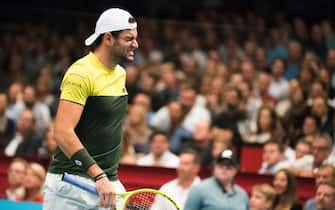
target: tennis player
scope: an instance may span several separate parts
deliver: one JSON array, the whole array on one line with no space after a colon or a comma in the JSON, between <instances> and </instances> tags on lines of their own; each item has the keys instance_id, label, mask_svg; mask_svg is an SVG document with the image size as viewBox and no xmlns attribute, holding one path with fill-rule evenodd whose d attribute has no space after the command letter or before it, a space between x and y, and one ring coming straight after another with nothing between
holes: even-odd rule
<instances>
[{"instance_id":1,"label":"tennis player","mask_svg":"<svg viewBox=\"0 0 335 210\"><path fill-rule=\"evenodd\" d=\"M61 86L60 102L55 120L54 133L58 147L49 167L44 189L44 210L53 210L58 209L65 210L91 210L114 209L119 202L115 200L115 192L125 192L124 188L118 179L117 174L122 136L122 126L127 104L127 91L125 87L126 74L124 68L119 65L120 61L125 59L130 61L134 59L134 51L138 48L137 37L137 23L130 13L121 9L114 8L106 10L102 13L96 23L95 32L85 40L86 46L93 46L91 52L71 65L64 76ZM90 184L95 184L99 195L99 199L95 196L74 186L60 181L64 171L74 175L79 179Z\"/></svg>"}]
</instances>

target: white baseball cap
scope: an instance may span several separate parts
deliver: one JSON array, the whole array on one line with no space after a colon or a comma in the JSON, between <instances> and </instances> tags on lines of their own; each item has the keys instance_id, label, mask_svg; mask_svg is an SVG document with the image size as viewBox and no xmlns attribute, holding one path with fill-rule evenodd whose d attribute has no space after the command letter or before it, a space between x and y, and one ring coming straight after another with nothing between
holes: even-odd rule
<instances>
[{"instance_id":1,"label":"white baseball cap","mask_svg":"<svg viewBox=\"0 0 335 210\"><path fill-rule=\"evenodd\" d=\"M100 16L96 23L95 32L91 35L85 40L85 45L88 46L92 44L99 36L99 35L107 32L118 31L128 29L134 29L138 26L135 20L132 15L128 12L122 9L116 8L112 8L103 12Z\"/></svg>"}]
</instances>

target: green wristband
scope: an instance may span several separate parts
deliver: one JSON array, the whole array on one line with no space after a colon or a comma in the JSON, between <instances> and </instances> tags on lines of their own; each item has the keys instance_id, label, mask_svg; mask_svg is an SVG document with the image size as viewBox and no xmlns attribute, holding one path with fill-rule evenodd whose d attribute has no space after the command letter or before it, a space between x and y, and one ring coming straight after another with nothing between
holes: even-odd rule
<instances>
[{"instance_id":1,"label":"green wristband","mask_svg":"<svg viewBox=\"0 0 335 210\"><path fill-rule=\"evenodd\" d=\"M93 159L85 148L79 150L72 155L70 159L72 160L74 164L80 168L85 172L86 172L88 168L92 165L96 163L94 159Z\"/></svg>"}]
</instances>

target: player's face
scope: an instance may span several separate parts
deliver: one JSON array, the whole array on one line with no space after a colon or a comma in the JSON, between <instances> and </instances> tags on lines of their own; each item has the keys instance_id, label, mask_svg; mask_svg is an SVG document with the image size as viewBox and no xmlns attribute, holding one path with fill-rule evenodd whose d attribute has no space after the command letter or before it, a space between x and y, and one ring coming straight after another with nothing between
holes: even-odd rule
<instances>
[{"instance_id":1,"label":"player's face","mask_svg":"<svg viewBox=\"0 0 335 210\"><path fill-rule=\"evenodd\" d=\"M135 60L134 59L135 51L138 47L137 36L137 30L135 29L128 29L120 32L118 36L115 40L114 44L112 48L112 56L118 57L120 60L125 59L131 61Z\"/></svg>"}]
</instances>

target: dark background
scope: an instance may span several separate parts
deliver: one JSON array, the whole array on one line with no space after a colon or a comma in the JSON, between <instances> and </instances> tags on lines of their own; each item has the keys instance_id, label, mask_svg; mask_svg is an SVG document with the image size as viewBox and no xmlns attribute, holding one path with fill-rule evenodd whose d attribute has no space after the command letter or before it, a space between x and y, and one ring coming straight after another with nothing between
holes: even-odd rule
<instances>
[{"instance_id":1,"label":"dark background","mask_svg":"<svg viewBox=\"0 0 335 210\"><path fill-rule=\"evenodd\" d=\"M71 0L44 0L34 1L2 0L0 5L1 13L1 22L10 22L15 21L19 22L36 21L48 21L65 22L70 23L74 16L77 20L81 18L90 20L93 19L104 10L111 7L118 7L128 9L135 17L152 17L162 19L174 19L191 20L198 11L208 10L215 10L216 12L233 13L243 13L249 10L268 18L279 12L283 13L289 20L297 16L302 16L308 22L312 22L327 18L334 19L335 15L335 0L277 0L273 1L269 0L201 0L197 1L193 0L148 0L138 1L88 0L75 1Z\"/></svg>"}]
</instances>

